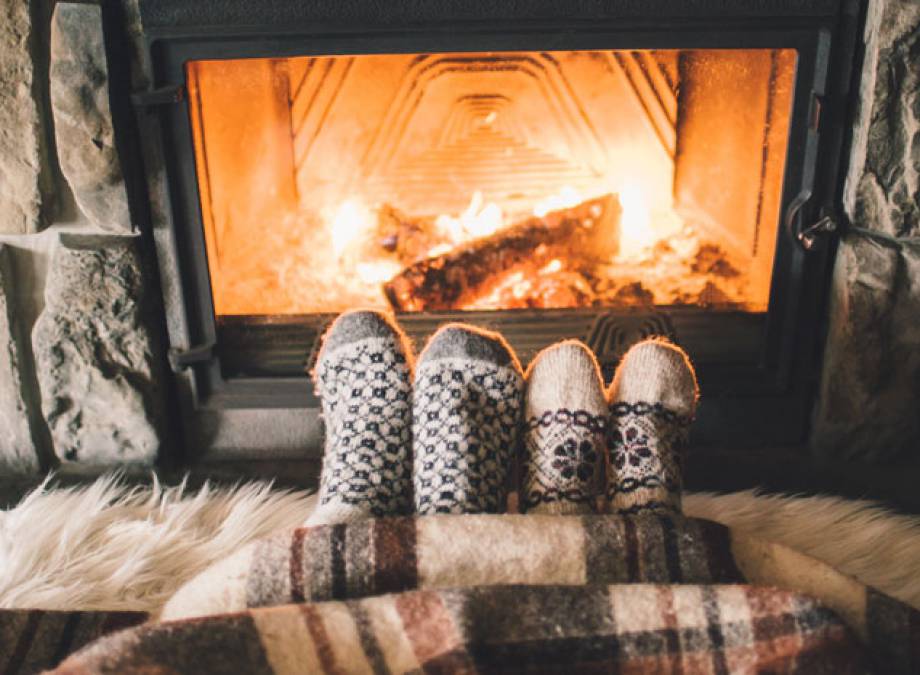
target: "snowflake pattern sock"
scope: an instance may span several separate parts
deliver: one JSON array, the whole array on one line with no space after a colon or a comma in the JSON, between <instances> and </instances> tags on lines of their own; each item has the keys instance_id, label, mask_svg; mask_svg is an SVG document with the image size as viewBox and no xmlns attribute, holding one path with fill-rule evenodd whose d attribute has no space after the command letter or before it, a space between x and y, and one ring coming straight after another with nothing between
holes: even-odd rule
<instances>
[{"instance_id":1,"label":"snowflake pattern sock","mask_svg":"<svg viewBox=\"0 0 920 675\"><path fill-rule=\"evenodd\" d=\"M413 388L413 480L416 512L422 515L440 513L500 513L505 511L506 482L518 439L523 395L523 379L520 366L511 349L499 335L461 324L450 324L441 328L429 341L419 358Z\"/></svg>"},{"instance_id":2,"label":"snowflake pattern sock","mask_svg":"<svg viewBox=\"0 0 920 675\"><path fill-rule=\"evenodd\" d=\"M530 365L526 374L524 447L525 453L523 460L524 475L520 503L522 511L559 514L590 513L594 511L600 487L599 483L604 459L607 417L607 404L600 369L592 352L582 342L571 340L556 344L541 351Z\"/></svg>"},{"instance_id":3,"label":"snowflake pattern sock","mask_svg":"<svg viewBox=\"0 0 920 675\"><path fill-rule=\"evenodd\" d=\"M313 375L316 389L321 400L326 436L318 506L307 525L333 524L373 517L410 513L411 502L411 346L402 331L383 314L370 311L354 311L341 314L326 332Z\"/></svg>"},{"instance_id":4,"label":"snowflake pattern sock","mask_svg":"<svg viewBox=\"0 0 920 675\"><path fill-rule=\"evenodd\" d=\"M608 507L611 512L625 515L645 512L680 513L683 456L698 397L697 381L690 360L682 349L663 339L653 338L634 345L619 364L609 391L610 411L608 442L609 459L607 482Z\"/></svg>"}]
</instances>

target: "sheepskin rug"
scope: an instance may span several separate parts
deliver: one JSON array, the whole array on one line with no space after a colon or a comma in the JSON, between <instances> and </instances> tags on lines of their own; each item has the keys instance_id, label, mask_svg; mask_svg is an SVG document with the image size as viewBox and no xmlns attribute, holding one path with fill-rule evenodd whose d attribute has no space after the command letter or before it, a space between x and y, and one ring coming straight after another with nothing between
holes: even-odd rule
<instances>
[{"instance_id":1,"label":"sheepskin rug","mask_svg":"<svg viewBox=\"0 0 920 675\"><path fill-rule=\"evenodd\" d=\"M79 488L51 489L47 481L10 510L0 512L0 608L143 610L156 613L179 586L214 562L253 540L303 523L313 508L315 497L306 492L276 490L264 481L219 488L207 485L193 492L184 485L165 487L156 482L146 487L128 487L113 476ZM714 520L788 546L818 559L920 609L920 518L894 514L873 503L829 497L769 496L746 491L732 494L687 494L683 506L688 515Z\"/></svg>"}]
</instances>

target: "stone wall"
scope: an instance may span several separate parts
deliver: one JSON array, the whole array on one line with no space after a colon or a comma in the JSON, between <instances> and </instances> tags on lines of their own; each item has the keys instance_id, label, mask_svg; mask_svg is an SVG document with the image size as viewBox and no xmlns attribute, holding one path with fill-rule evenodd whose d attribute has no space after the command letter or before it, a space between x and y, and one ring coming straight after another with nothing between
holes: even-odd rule
<instances>
[{"instance_id":1,"label":"stone wall","mask_svg":"<svg viewBox=\"0 0 920 675\"><path fill-rule=\"evenodd\" d=\"M865 59L843 208L851 226L840 242L832 283L827 346L813 435L813 447L823 457L883 461L920 458L920 4L914 0L878 0L870 4L865 34Z\"/></svg>"},{"instance_id":2,"label":"stone wall","mask_svg":"<svg viewBox=\"0 0 920 675\"><path fill-rule=\"evenodd\" d=\"M138 235L130 214L110 102L110 82L102 8L95 4L42 1L6 3L0 13L0 332L0 473L30 473L64 464L92 467L153 464L170 435L164 421L164 363L161 295L148 261L153 247Z\"/></svg>"}]
</instances>

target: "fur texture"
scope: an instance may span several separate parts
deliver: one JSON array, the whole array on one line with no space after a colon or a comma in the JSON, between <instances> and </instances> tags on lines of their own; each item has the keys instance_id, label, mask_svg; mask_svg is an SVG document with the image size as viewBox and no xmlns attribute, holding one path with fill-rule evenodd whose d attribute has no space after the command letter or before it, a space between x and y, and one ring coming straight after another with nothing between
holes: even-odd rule
<instances>
[{"instance_id":1,"label":"fur texture","mask_svg":"<svg viewBox=\"0 0 920 675\"><path fill-rule=\"evenodd\" d=\"M716 521L767 540L776 542L825 562L839 570L920 610L920 517L897 514L872 501L846 499L828 496L767 495L748 490L722 495L707 493L684 493L683 510L687 515Z\"/></svg>"},{"instance_id":2,"label":"fur texture","mask_svg":"<svg viewBox=\"0 0 920 675\"><path fill-rule=\"evenodd\" d=\"M182 582L246 543L279 530L301 525L316 501L307 494L273 490L269 483L250 483L231 488L216 488L206 485L192 493L184 485L165 487L156 482L145 487L128 487L115 476L108 476L81 488L49 489L47 480L13 508L0 514L0 608L91 609L157 611Z\"/></svg>"},{"instance_id":3,"label":"fur texture","mask_svg":"<svg viewBox=\"0 0 920 675\"><path fill-rule=\"evenodd\" d=\"M316 499L307 493L273 490L268 483L251 483L229 488L204 487L192 493L183 485L167 488L155 483L146 487L126 487L115 477L107 477L81 488L51 489L44 483L10 511L0 512L0 608L117 609L157 612L181 584L250 541L302 524L311 513ZM766 496L749 491L726 495L686 494L683 509L689 515L714 520L790 547L817 558L898 599L920 608L920 574L916 571L920 553L920 518L894 514L871 502L827 497Z\"/></svg>"}]
</instances>

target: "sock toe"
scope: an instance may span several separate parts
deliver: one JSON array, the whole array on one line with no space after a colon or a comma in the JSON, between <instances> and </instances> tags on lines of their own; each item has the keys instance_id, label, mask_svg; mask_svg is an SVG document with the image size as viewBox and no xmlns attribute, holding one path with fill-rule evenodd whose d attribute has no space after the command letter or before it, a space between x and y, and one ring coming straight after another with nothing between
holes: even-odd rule
<instances>
[{"instance_id":1,"label":"sock toe","mask_svg":"<svg viewBox=\"0 0 920 675\"><path fill-rule=\"evenodd\" d=\"M460 358L486 362L499 366L509 366L520 371L520 365L514 353L500 334L465 324L454 323L443 326L432 336L419 359L429 361L452 358Z\"/></svg>"},{"instance_id":2,"label":"sock toe","mask_svg":"<svg viewBox=\"0 0 920 675\"><path fill-rule=\"evenodd\" d=\"M641 402L656 402L680 416L693 416L699 393L695 373L689 358L681 348L664 339L654 338L639 343L630 348L618 367L609 391L609 400L632 403Z\"/></svg>"},{"instance_id":3,"label":"sock toe","mask_svg":"<svg viewBox=\"0 0 920 675\"><path fill-rule=\"evenodd\" d=\"M323 339L323 351L329 351L367 338L402 337L402 332L396 325L392 318L383 313L371 310L352 310L339 315L328 328Z\"/></svg>"},{"instance_id":4,"label":"sock toe","mask_svg":"<svg viewBox=\"0 0 920 675\"><path fill-rule=\"evenodd\" d=\"M550 409L564 407L574 409L600 409L605 406L603 381L597 361L592 351L579 340L567 340L547 348L540 352L529 366L525 377L527 381L527 416Z\"/></svg>"}]
</instances>

